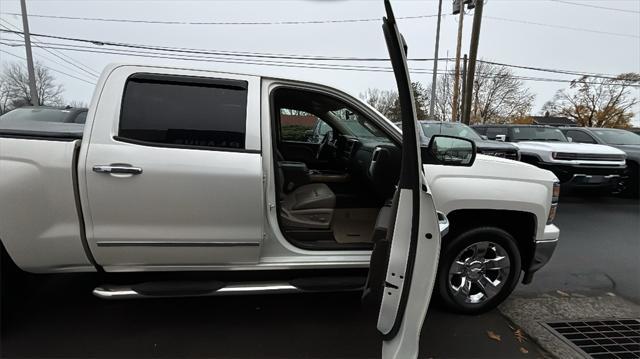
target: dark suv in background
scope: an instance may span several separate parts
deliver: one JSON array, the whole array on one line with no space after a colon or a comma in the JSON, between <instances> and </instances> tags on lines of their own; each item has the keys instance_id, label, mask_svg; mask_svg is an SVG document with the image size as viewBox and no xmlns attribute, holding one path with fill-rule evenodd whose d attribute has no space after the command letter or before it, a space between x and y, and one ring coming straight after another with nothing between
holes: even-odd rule
<instances>
[{"instance_id":1,"label":"dark suv in background","mask_svg":"<svg viewBox=\"0 0 640 359\"><path fill-rule=\"evenodd\" d=\"M457 122L433 121L419 121L421 132L421 139L424 144L428 144L430 139L434 135L446 135L466 138L474 141L477 149L477 153L514 160L520 160L518 148L512 144L496 141L488 140L482 137L470 127L464 124Z\"/></svg>"},{"instance_id":2,"label":"dark suv in background","mask_svg":"<svg viewBox=\"0 0 640 359\"><path fill-rule=\"evenodd\" d=\"M602 128L574 127L564 127L560 129L570 141L576 143L601 144L611 146L619 149L625 152L626 156L627 171L623 179L624 188L623 193L634 197L638 197L640 190L640 136L624 129Z\"/></svg>"}]
</instances>

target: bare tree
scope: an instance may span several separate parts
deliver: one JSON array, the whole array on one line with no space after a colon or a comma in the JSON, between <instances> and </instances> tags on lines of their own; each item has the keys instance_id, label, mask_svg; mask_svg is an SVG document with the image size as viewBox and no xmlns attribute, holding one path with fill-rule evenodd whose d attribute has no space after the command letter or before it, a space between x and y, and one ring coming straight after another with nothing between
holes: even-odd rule
<instances>
[{"instance_id":1,"label":"bare tree","mask_svg":"<svg viewBox=\"0 0 640 359\"><path fill-rule=\"evenodd\" d=\"M365 92L360 94L360 98L375 108L387 118L395 122L400 121L400 109L399 96L397 92L392 90L382 90L373 88L369 88ZM417 116L420 120L426 119L428 114L429 98L429 89L424 87L420 82L413 82L412 86L414 94L414 99Z\"/></svg>"},{"instance_id":2,"label":"bare tree","mask_svg":"<svg viewBox=\"0 0 640 359\"><path fill-rule=\"evenodd\" d=\"M4 81L0 81L0 115L1 115L7 112L11 109L10 105L11 105L9 93L9 91Z\"/></svg>"},{"instance_id":3,"label":"bare tree","mask_svg":"<svg viewBox=\"0 0 640 359\"><path fill-rule=\"evenodd\" d=\"M0 78L3 90L6 94L6 105L2 107L5 112L8 109L15 108L30 104L31 100L28 81L28 74L25 64L15 63L5 63ZM40 105L59 106L63 104L62 94L64 90L62 85L55 82L55 79L47 68L36 62L35 64L36 88L38 92Z\"/></svg>"},{"instance_id":4,"label":"bare tree","mask_svg":"<svg viewBox=\"0 0 640 359\"><path fill-rule=\"evenodd\" d=\"M397 92L392 90L383 90L375 88L369 88L364 93L360 93L359 97L364 101L376 109L386 117L392 119L392 117L395 117L395 109L396 103L398 96Z\"/></svg>"},{"instance_id":5,"label":"bare tree","mask_svg":"<svg viewBox=\"0 0 640 359\"><path fill-rule=\"evenodd\" d=\"M75 100L68 103L68 106L74 108L88 108L89 106L87 102L81 101L77 101Z\"/></svg>"},{"instance_id":6,"label":"bare tree","mask_svg":"<svg viewBox=\"0 0 640 359\"><path fill-rule=\"evenodd\" d=\"M476 71L471 108L472 113L471 123L506 123L518 118L528 115L531 110L535 96L526 88L524 83L516 77L509 68L484 62L478 62ZM452 111L453 73L447 72L438 80L438 95L436 101L437 117L443 120L450 120Z\"/></svg>"},{"instance_id":7,"label":"bare tree","mask_svg":"<svg viewBox=\"0 0 640 359\"><path fill-rule=\"evenodd\" d=\"M634 114L632 109L638 102L638 97L632 95L632 88L640 86L640 73L624 73L612 79L594 78L586 75L572 82L568 89L559 90L551 101L547 102L543 107L542 112L549 112L554 114L566 116L575 120L580 126L597 127L629 127Z\"/></svg>"}]
</instances>

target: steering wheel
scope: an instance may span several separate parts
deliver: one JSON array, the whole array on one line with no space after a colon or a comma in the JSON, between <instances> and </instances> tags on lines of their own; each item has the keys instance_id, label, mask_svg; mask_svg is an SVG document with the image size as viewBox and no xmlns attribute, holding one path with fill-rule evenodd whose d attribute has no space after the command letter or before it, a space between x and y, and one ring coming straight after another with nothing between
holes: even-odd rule
<instances>
[{"instance_id":1,"label":"steering wheel","mask_svg":"<svg viewBox=\"0 0 640 359\"><path fill-rule=\"evenodd\" d=\"M332 132L331 130L326 132L319 144L318 149L316 155L316 160L321 160L325 158L329 157L332 151L331 146L329 145L333 140L333 130Z\"/></svg>"}]
</instances>

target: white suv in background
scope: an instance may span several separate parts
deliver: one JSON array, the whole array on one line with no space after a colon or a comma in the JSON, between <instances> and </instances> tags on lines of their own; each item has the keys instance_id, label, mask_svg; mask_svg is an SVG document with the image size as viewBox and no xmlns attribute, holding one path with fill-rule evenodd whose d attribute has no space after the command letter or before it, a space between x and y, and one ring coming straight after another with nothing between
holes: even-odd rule
<instances>
[{"instance_id":1,"label":"white suv in background","mask_svg":"<svg viewBox=\"0 0 640 359\"><path fill-rule=\"evenodd\" d=\"M622 151L607 145L576 143L570 142L559 129L548 126L524 125L476 125L472 127L480 134L492 139L512 142L519 147L522 161L552 171L563 184L579 187L595 187L616 189L626 168L626 154Z\"/></svg>"}]
</instances>

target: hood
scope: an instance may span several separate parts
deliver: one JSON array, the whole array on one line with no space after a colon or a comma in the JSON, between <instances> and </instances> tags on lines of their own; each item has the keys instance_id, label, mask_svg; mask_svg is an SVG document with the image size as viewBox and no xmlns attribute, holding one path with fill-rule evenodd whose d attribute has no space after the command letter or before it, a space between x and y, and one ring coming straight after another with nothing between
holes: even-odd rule
<instances>
[{"instance_id":1,"label":"hood","mask_svg":"<svg viewBox=\"0 0 640 359\"><path fill-rule=\"evenodd\" d=\"M483 140L474 140L475 143L478 150L489 150L496 151L494 150L503 151L517 151L518 147L511 143L507 143L499 141Z\"/></svg>"},{"instance_id":2,"label":"hood","mask_svg":"<svg viewBox=\"0 0 640 359\"><path fill-rule=\"evenodd\" d=\"M474 164L470 167L431 165L424 165L426 174L430 182L440 177L488 178L494 178L504 180L512 180L526 182L534 182L546 184L552 183L558 181L557 177L551 172L523 162L515 161L497 157L477 154Z\"/></svg>"},{"instance_id":3,"label":"hood","mask_svg":"<svg viewBox=\"0 0 640 359\"><path fill-rule=\"evenodd\" d=\"M624 155L624 152L611 146L596 144L590 144L567 142L552 142L522 141L513 143L522 150L533 150L553 152L580 153L578 154L601 154Z\"/></svg>"}]
</instances>

